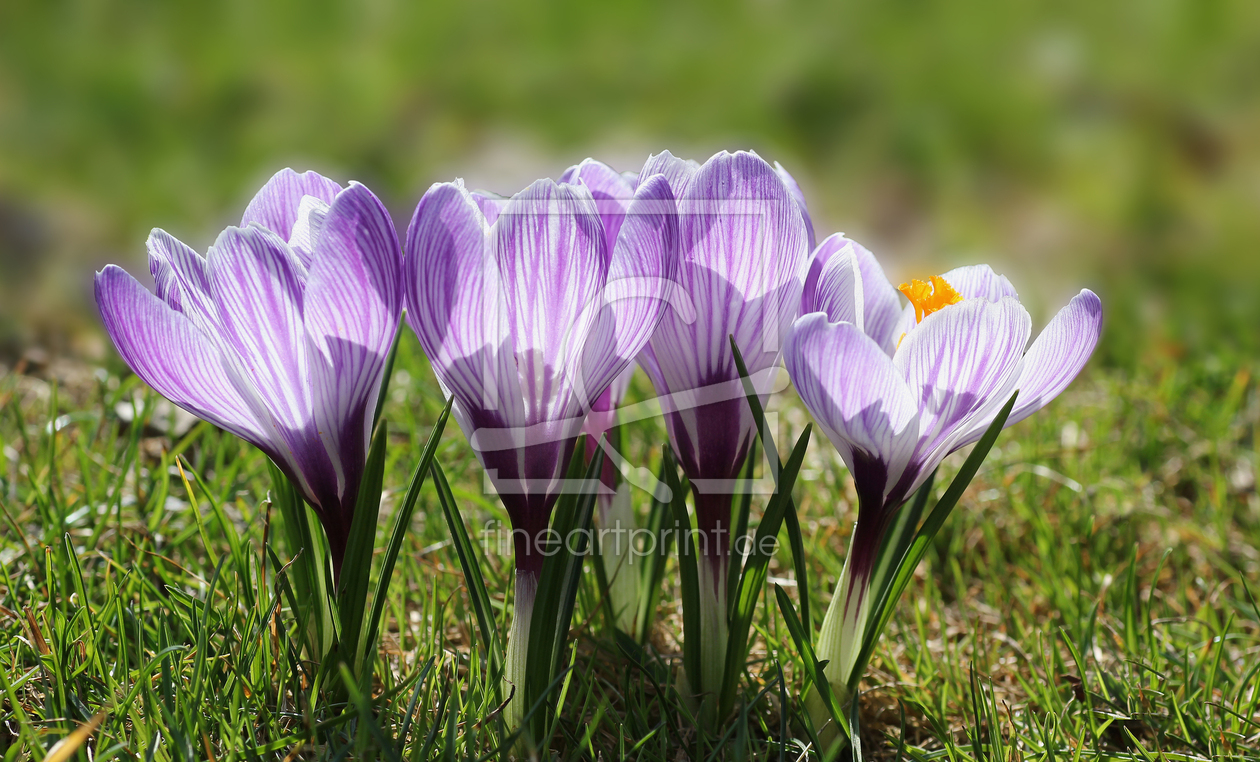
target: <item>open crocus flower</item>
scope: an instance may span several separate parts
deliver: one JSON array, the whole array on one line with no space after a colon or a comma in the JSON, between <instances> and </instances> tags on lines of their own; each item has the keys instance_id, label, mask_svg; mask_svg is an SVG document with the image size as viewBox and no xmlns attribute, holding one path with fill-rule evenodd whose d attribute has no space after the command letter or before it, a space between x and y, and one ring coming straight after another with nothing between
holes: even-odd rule
<instances>
[{"instance_id":1,"label":"open crocus flower","mask_svg":"<svg viewBox=\"0 0 1260 762\"><path fill-rule=\"evenodd\" d=\"M148 241L150 269L156 284L156 296L118 266L109 265L95 276L96 300L106 328L124 360L147 384L185 410L250 442L266 453L293 483L318 514L328 538L335 574L339 573L365 463L381 381L401 309L401 252L391 218L375 196L356 182L345 188L313 172L299 174L287 169L276 174L249 203L240 227L226 228L204 258L162 230L154 230Z\"/></svg>"},{"instance_id":2,"label":"open crocus flower","mask_svg":"<svg viewBox=\"0 0 1260 762\"><path fill-rule=\"evenodd\" d=\"M573 184L540 180L508 200L468 192L460 182L434 184L418 204L406 240L405 274L408 317L441 383L455 397L454 413L504 503L512 523L516 569L516 607L509 647L506 679L522 691L530 620L544 558L536 539L547 529L566 466L591 405L638 354L659 320L675 271L677 227L669 185L663 177L643 177L620 218L616 240L610 245L594 194L583 176ZM523 698L513 698L506 713L510 726L518 726L523 712Z\"/></svg>"},{"instance_id":3,"label":"open crocus flower","mask_svg":"<svg viewBox=\"0 0 1260 762\"><path fill-rule=\"evenodd\" d=\"M803 201L792 178L750 152L719 153L702 165L678 159L666 152L648 159L640 177L664 174L676 198L679 223L679 288L694 303L695 317L668 310L639 360L661 398L672 445L694 490L700 558L698 569L703 640L702 675L687 675L692 693L714 695L722 689L727 635L726 579L729 555L731 494L754 435L754 425L728 338L733 335L763 402L774 383L785 333L798 310L811 236Z\"/></svg>"},{"instance_id":4,"label":"open crocus flower","mask_svg":"<svg viewBox=\"0 0 1260 762\"><path fill-rule=\"evenodd\" d=\"M845 568L824 621L817 650L819 660L829 660L826 676L843 697L855 663L860 639L872 601L869 587L881 542L897 511L949 454L978 440L1014 391L1020 392L1006 426L1026 418L1062 392L1081 370L1097 344L1103 315L1099 298L1085 289L1058 313L1026 352L1032 322L1009 281L986 266L961 267L925 282L914 281L899 288L911 301L902 309L897 294L868 250L835 236L819 246L822 262L804 304L805 313L795 322L785 348L785 363L801 398L839 452L854 478L860 510Z\"/></svg>"}]
</instances>

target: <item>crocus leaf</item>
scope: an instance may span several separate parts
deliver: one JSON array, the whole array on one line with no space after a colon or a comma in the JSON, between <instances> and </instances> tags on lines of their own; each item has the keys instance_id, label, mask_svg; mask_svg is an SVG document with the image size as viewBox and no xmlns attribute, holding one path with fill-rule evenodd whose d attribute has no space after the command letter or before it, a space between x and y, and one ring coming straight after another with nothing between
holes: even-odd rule
<instances>
[{"instance_id":1,"label":"crocus leaf","mask_svg":"<svg viewBox=\"0 0 1260 762\"><path fill-rule=\"evenodd\" d=\"M639 644L646 643L653 621L658 597L674 535L672 531L667 531L673 502L660 500L654 491L652 496L648 518L647 528L655 539L654 551L641 568L642 579L639 588L639 600L636 621L637 630L636 639ZM676 468L670 447L664 447L657 479L658 483L666 483L666 472L671 469L676 475Z\"/></svg>"},{"instance_id":2,"label":"crocus leaf","mask_svg":"<svg viewBox=\"0 0 1260 762\"><path fill-rule=\"evenodd\" d=\"M931 542L971 481L991 449L1014 405L1018 394L1016 390L999 412L967 458L952 482L916 534L913 541L899 563L884 595L878 600L862 637L862 646L852 672L848 677L847 684L850 691L855 690L882 632L896 608L896 604Z\"/></svg>"},{"instance_id":3,"label":"crocus leaf","mask_svg":"<svg viewBox=\"0 0 1260 762\"><path fill-rule=\"evenodd\" d=\"M431 430L419 462L414 471L404 500L395 512L389 543L383 558L377 583L373 596L372 608L366 623L367 635L362 644L361 653L365 662L374 649L393 571L407 532L410 528L411 520L422 487L451 411L453 402L453 395L447 401L441 414Z\"/></svg>"},{"instance_id":4,"label":"crocus leaf","mask_svg":"<svg viewBox=\"0 0 1260 762\"><path fill-rule=\"evenodd\" d=\"M813 630L813 621L811 617L811 609L809 587L809 572L804 547L803 536L794 502L789 500L784 517L784 521L791 548L798 595L801 607L801 619L808 633L812 636Z\"/></svg>"},{"instance_id":5,"label":"crocus leaf","mask_svg":"<svg viewBox=\"0 0 1260 762\"><path fill-rule=\"evenodd\" d=\"M781 474L778 488L768 504L758 528L737 589L737 600L732 608L728 631L725 668L719 706L719 718L725 718L733 708L737 685L747 659L749 637L754 611L768 572L768 565L772 554L764 551L767 541L774 545L786 511L791 502L791 492L805 456L813 425L808 424L796 444Z\"/></svg>"},{"instance_id":6,"label":"crocus leaf","mask_svg":"<svg viewBox=\"0 0 1260 762\"><path fill-rule=\"evenodd\" d=\"M672 493L671 508L673 516L673 532L677 539L684 635L683 640L683 666L689 682L699 681L702 647L697 560L697 552L692 534L692 524L686 508L686 496L671 457L669 467L664 469L666 484Z\"/></svg>"},{"instance_id":7,"label":"crocus leaf","mask_svg":"<svg viewBox=\"0 0 1260 762\"><path fill-rule=\"evenodd\" d=\"M746 458L743 477L744 490L737 502L737 514L733 523L734 529L730 536L733 550L739 551L738 540L747 533L750 518L752 493L751 484L753 478L756 458L756 439L754 438ZM734 610L743 559L733 552L728 569L728 590L727 594L728 608L728 620Z\"/></svg>"},{"instance_id":8,"label":"crocus leaf","mask_svg":"<svg viewBox=\"0 0 1260 762\"><path fill-rule=\"evenodd\" d=\"M779 586L775 584L775 593L777 602L785 623L801 657L806 675L813 684L827 709L833 722L842 729L846 737L850 735L849 723L824 673L825 663L820 663L817 659L811 643L797 615L791 599ZM822 729L812 729L816 732Z\"/></svg>"},{"instance_id":9,"label":"crocus leaf","mask_svg":"<svg viewBox=\"0 0 1260 762\"><path fill-rule=\"evenodd\" d=\"M325 552L318 541L319 532L312 532L309 512L299 491L274 463L267 460L273 483L271 494L273 505L280 509L286 547L292 565L287 575L291 581L298 608L293 611L299 622L303 644L310 650L309 659L319 662L331 647L333 639L333 620L326 576L323 569L328 563Z\"/></svg>"},{"instance_id":10,"label":"crocus leaf","mask_svg":"<svg viewBox=\"0 0 1260 762\"><path fill-rule=\"evenodd\" d=\"M381 498L387 439L387 423L381 422L376 428L369 451L352 520L339 580L337 597L340 628L340 651L358 677L363 678L357 671L357 661L373 555Z\"/></svg>"},{"instance_id":11,"label":"crocus leaf","mask_svg":"<svg viewBox=\"0 0 1260 762\"><path fill-rule=\"evenodd\" d=\"M483 642L487 644L487 650L490 656L492 669L497 669L502 663L503 651L496 627L491 601L488 591L456 501L439 462L435 459L429 464L434 484L466 584ZM491 680L497 686L498 680Z\"/></svg>"}]
</instances>

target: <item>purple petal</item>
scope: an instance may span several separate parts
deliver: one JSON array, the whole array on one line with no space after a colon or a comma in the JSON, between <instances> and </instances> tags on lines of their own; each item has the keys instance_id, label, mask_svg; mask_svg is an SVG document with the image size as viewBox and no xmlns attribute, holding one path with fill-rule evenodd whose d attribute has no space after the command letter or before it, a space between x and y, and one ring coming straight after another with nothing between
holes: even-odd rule
<instances>
[{"instance_id":1,"label":"purple petal","mask_svg":"<svg viewBox=\"0 0 1260 762\"><path fill-rule=\"evenodd\" d=\"M389 348L394 337L401 308L400 283L401 253L389 214L373 194L361 184L353 183L332 202L314 245L313 260L304 297L304 324L313 352L311 360L314 423L337 473L337 490L345 507L352 507L371 434L370 429Z\"/></svg>"},{"instance_id":2,"label":"purple petal","mask_svg":"<svg viewBox=\"0 0 1260 762\"><path fill-rule=\"evenodd\" d=\"M653 334L664 312L677 297L675 281L678 251L678 234L674 200L664 176L655 175L640 186L630 206L610 264L606 286L600 296L602 303L598 320L587 340L582 375L575 380L580 403L588 410L598 395L633 362Z\"/></svg>"},{"instance_id":3,"label":"purple petal","mask_svg":"<svg viewBox=\"0 0 1260 762\"><path fill-rule=\"evenodd\" d=\"M828 238L816 251L809 275L817 274L812 295L802 295L802 314L817 311L825 312L830 322L848 321L857 325L891 356L896 347L896 328L902 314L900 298L873 255L863 247L837 234ZM820 271L816 269L819 261L824 263Z\"/></svg>"},{"instance_id":4,"label":"purple petal","mask_svg":"<svg viewBox=\"0 0 1260 762\"><path fill-rule=\"evenodd\" d=\"M633 182L601 162L588 158L579 164L569 168L561 177L559 182L576 185L580 183L586 186L594 199L604 227L606 244L610 250L615 246L627 211L635 195L635 188Z\"/></svg>"},{"instance_id":5,"label":"purple petal","mask_svg":"<svg viewBox=\"0 0 1260 762\"><path fill-rule=\"evenodd\" d=\"M654 175L663 174L669 184L675 198L680 198L696 173L700 170L700 165L693 160L685 160L674 156L668 151L650 156L640 171L637 184L641 185Z\"/></svg>"},{"instance_id":6,"label":"purple petal","mask_svg":"<svg viewBox=\"0 0 1260 762\"><path fill-rule=\"evenodd\" d=\"M304 196L299 204L297 220L294 225L289 242L290 248L300 261L305 269L310 269L314 250L330 205L312 196Z\"/></svg>"},{"instance_id":7,"label":"purple petal","mask_svg":"<svg viewBox=\"0 0 1260 762\"><path fill-rule=\"evenodd\" d=\"M640 359L660 394L696 396L696 400L679 397L679 412L669 417L671 436L692 479L732 479L741 464L753 422L742 397L728 337L733 335L762 394L767 394L774 373L761 373L778 363L783 337L799 309L800 291L809 251L804 223L791 194L772 167L752 153L719 154L711 159L693 176L678 204L680 245L678 284L694 305L695 316L669 308Z\"/></svg>"},{"instance_id":8,"label":"purple petal","mask_svg":"<svg viewBox=\"0 0 1260 762\"><path fill-rule=\"evenodd\" d=\"M175 310L183 313L181 285L173 263L177 258L202 263L201 257L184 244L160 229L153 229L147 242L150 272L155 282L157 297Z\"/></svg>"},{"instance_id":9,"label":"purple petal","mask_svg":"<svg viewBox=\"0 0 1260 762\"><path fill-rule=\"evenodd\" d=\"M470 191L470 196L484 216L487 225L493 225L498 218L500 213L510 200L498 194L480 190Z\"/></svg>"},{"instance_id":10,"label":"purple petal","mask_svg":"<svg viewBox=\"0 0 1260 762\"><path fill-rule=\"evenodd\" d=\"M590 192L580 186L560 185L541 179L513 197L491 231L504 296L524 403L526 425L572 418L582 410L571 388L580 369L585 346L598 314L598 299L605 284L610 258L603 237L603 228ZM619 367L603 381L609 383Z\"/></svg>"},{"instance_id":11,"label":"purple petal","mask_svg":"<svg viewBox=\"0 0 1260 762\"><path fill-rule=\"evenodd\" d=\"M1007 278L994 272L990 266L984 264L958 267L941 275L964 299L983 298L994 303L1004 297L1018 298L1017 292Z\"/></svg>"},{"instance_id":12,"label":"purple petal","mask_svg":"<svg viewBox=\"0 0 1260 762\"><path fill-rule=\"evenodd\" d=\"M211 297L209 276L206 259L162 230L155 229L148 240L151 268L154 259L163 260L170 268L175 281L167 288L178 287L179 310L189 317L215 345L221 349L218 325L218 308ZM163 287L159 282L159 297Z\"/></svg>"},{"instance_id":13,"label":"purple petal","mask_svg":"<svg viewBox=\"0 0 1260 762\"><path fill-rule=\"evenodd\" d=\"M1100 337L1102 321L1102 307L1099 296L1085 288L1056 315L1032 344L1024 358L1023 368L1018 385L1020 392L1017 402L1005 425L1010 426L1028 417L1046 405L1061 393L1081 371L1094 350Z\"/></svg>"},{"instance_id":14,"label":"purple petal","mask_svg":"<svg viewBox=\"0 0 1260 762\"><path fill-rule=\"evenodd\" d=\"M175 404L204 420L233 433L269 452L276 451L267 433L260 427L249 406L234 386L214 345L186 316L172 309L119 267L110 264L95 276L95 296L105 327L122 357L137 375L151 387Z\"/></svg>"},{"instance_id":15,"label":"purple petal","mask_svg":"<svg viewBox=\"0 0 1260 762\"><path fill-rule=\"evenodd\" d=\"M310 421L310 394L305 333L302 318L302 292L296 264L286 244L273 233L257 227L247 229L229 228L222 233L207 256L211 293L217 306L222 340L234 350L244 376L251 380L263 404L273 417L282 434L287 438Z\"/></svg>"},{"instance_id":16,"label":"purple petal","mask_svg":"<svg viewBox=\"0 0 1260 762\"><path fill-rule=\"evenodd\" d=\"M809 249L813 251L816 245L815 232L804 195L794 177L777 161L774 166L777 173L792 195L798 206L807 232Z\"/></svg>"},{"instance_id":17,"label":"purple petal","mask_svg":"<svg viewBox=\"0 0 1260 762\"><path fill-rule=\"evenodd\" d=\"M903 375L920 411L920 442L914 458L920 469L913 484L904 485L907 496L944 457L958 447L975 422L999 409L1013 391L1031 328L1031 321L1026 311L1015 298L1006 297L995 303L982 299L969 299L929 315L902 342L892 361Z\"/></svg>"},{"instance_id":18,"label":"purple petal","mask_svg":"<svg viewBox=\"0 0 1260 762\"><path fill-rule=\"evenodd\" d=\"M863 506L882 507L884 499L902 476L918 441L918 406L900 372L878 344L851 323L829 323L825 315L815 312L797 319L788 337L784 355L785 364L801 399L842 456L854 477Z\"/></svg>"},{"instance_id":19,"label":"purple petal","mask_svg":"<svg viewBox=\"0 0 1260 762\"><path fill-rule=\"evenodd\" d=\"M470 438L478 425L502 426L524 418L518 390L510 394L504 384L517 375L512 353L499 351L511 342L495 263L488 244L489 229L474 196L459 183L434 184L419 202L408 230L404 263L404 288L408 322L415 331L439 381L455 396L463 412L457 418ZM518 406L488 420L486 413L506 408L514 402Z\"/></svg>"},{"instance_id":20,"label":"purple petal","mask_svg":"<svg viewBox=\"0 0 1260 762\"><path fill-rule=\"evenodd\" d=\"M252 199L242 218L241 227L247 227L252 224L257 224L275 233L287 242L291 237L294 225L298 219L299 207L304 196L312 196L327 204L331 203L341 188L337 183L311 171L300 174L287 168L276 173Z\"/></svg>"}]
</instances>

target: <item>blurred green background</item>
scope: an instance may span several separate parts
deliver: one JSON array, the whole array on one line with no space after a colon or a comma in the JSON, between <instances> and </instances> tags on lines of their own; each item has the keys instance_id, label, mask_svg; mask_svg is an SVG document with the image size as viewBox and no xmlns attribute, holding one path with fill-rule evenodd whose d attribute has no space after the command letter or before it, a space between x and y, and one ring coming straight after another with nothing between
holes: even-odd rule
<instances>
[{"instance_id":1,"label":"blurred green background","mask_svg":"<svg viewBox=\"0 0 1260 762\"><path fill-rule=\"evenodd\" d=\"M808 4L776 0L698 4L506 3L318 2L113 3L94 0L0 2L0 351L8 363L24 352L106 354L91 298L91 272L110 261L143 271L145 236L158 225L202 250L272 172L286 164L365 182L387 202L401 227L429 183L462 175L472 185L508 193L592 154L626 170L662 148L701 159L722 148L751 148L789 168L805 188L820 235L842 229L876 250L893 277L924 276L963 262L988 261L1011 276L1040 322L1084 284L1102 292L1108 321L1099 361L1124 368L1157 357L1217 362L1260 345L1260 4L1252 0L1141 0L1137 2L1046 2L902 0Z\"/></svg>"}]
</instances>

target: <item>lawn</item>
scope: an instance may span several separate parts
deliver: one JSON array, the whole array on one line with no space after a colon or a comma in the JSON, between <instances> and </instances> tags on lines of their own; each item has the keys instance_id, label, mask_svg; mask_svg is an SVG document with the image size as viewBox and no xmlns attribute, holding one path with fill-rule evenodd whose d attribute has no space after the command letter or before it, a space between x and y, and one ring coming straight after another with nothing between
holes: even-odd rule
<instances>
[{"instance_id":1,"label":"lawn","mask_svg":"<svg viewBox=\"0 0 1260 762\"><path fill-rule=\"evenodd\" d=\"M423 489L388 593L371 694L315 697L284 589L286 554L264 458L232 436L181 415L119 367L55 361L13 369L0 388L4 469L0 542L0 751L6 759L36 759L85 722L96 730L76 754L92 759L475 759L501 752L494 695L468 589L431 481ZM1255 437L1260 411L1254 364L1215 361L1187 364L1153 356L1132 372L1092 367L1052 406L1004 433L917 571L873 659L860 693L861 754L868 758L932 759L1115 758L1214 759L1260 755L1260 524ZM777 584L797 602L808 593L816 627L841 569L856 500L848 475L829 443L813 439L796 490L809 573L801 585L786 542L773 559L734 718L725 738L698 739L672 686L680 659L681 616L674 559L667 567L647 648L638 651L620 646L601 610L599 586L588 562L566 650L570 657L550 746L561 759L800 758L807 752L799 726L805 674L771 591ZM413 335L403 339L384 414L391 435L377 548L386 546L390 520L444 400ZM458 427L449 426L436 450L479 555L500 631L510 605L511 560L478 535L486 521L506 519ZM659 418L623 427L630 461L656 467L665 435ZM779 443L793 441L809 417L790 389L772 399ZM651 386L638 375L630 399L648 396ZM943 465L939 486L962 461L959 453ZM635 508L645 514L649 498L639 491Z\"/></svg>"}]
</instances>

